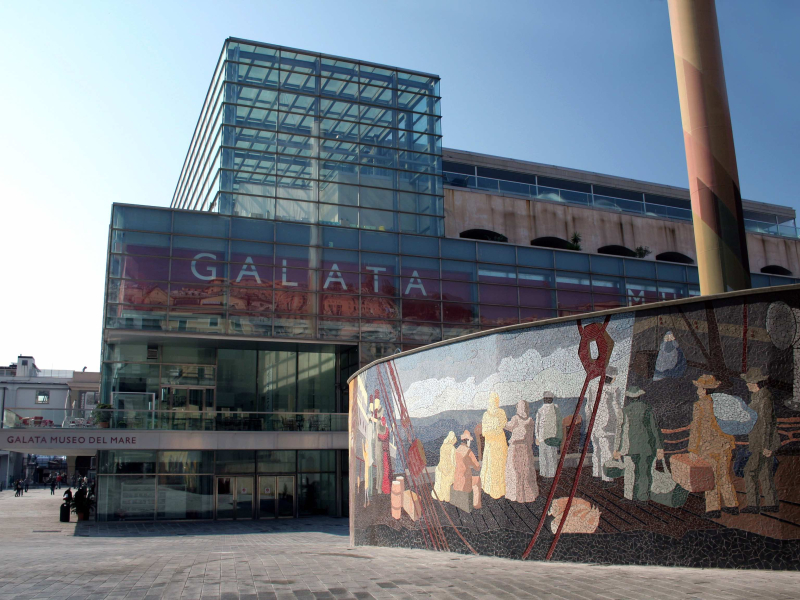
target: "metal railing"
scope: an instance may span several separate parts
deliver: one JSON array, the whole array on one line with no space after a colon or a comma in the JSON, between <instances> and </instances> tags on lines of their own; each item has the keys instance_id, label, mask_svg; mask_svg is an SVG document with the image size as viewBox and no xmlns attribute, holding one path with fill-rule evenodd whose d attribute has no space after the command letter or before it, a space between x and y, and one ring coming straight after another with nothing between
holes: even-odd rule
<instances>
[{"instance_id":1,"label":"metal railing","mask_svg":"<svg viewBox=\"0 0 800 600\"><path fill-rule=\"evenodd\" d=\"M443 172L443 178L446 185L484 191L518 195L526 198L568 203L633 214L666 218L692 222L692 210L645 202L644 196L642 202L625 199L537 185L449 172ZM800 230L792 225L761 222L745 219L744 225L746 231L768 235L795 238L800 238Z\"/></svg>"},{"instance_id":2,"label":"metal railing","mask_svg":"<svg viewBox=\"0 0 800 600\"><path fill-rule=\"evenodd\" d=\"M17 429L86 429L179 430L202 431L348 431L348 415L344 413L217 411L148 410L96 409L44 409L7 407L3 412L2 428Z\"/></svg>"}]
</instances>

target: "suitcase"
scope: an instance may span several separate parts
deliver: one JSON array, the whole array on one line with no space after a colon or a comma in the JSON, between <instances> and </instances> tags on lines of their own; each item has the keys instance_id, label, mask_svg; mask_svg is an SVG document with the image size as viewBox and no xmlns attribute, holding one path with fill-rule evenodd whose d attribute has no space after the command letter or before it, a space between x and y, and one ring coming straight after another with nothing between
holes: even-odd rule
<instances>
[{"instance_id":1,"label":"suitcase","mask_svg":"<svg viewBox=\"0 0 800 600\"><path fill-rule=\"evenodd\" d=\"M60 522L66 522L66 523L70 522L70 506L66 501L60 506Z\"/></svg>"},{"instance_id":2,"label":"suitcase","mask_svg":"<svg viewBox=\"0 0 800 600\"><path fill-rule=\"evenodd\" d=\"M709 491L715 488L715 480L713 468L709 463L698 457L694 458L689 454L679 454L672 457L670 461L670 466L673 479L677 484L689 492L702 492Z\"/></svg>"}]
</instances>

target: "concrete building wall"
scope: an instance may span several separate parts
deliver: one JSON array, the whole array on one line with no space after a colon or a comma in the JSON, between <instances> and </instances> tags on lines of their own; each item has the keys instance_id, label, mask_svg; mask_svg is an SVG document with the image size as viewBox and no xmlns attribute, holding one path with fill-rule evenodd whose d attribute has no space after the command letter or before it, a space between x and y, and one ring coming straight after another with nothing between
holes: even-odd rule
<instances>
[{"instance_id":1,"label":"concrete building wall","mask_svg":"<svg viewBox=\"0 0 800 600\"><path fill-rule=\"evenodd\" d=\"M568 240L576 232L582 236L582 251L597 252L598 248L608 245L622 245L632 250L646 245L651 251L650 259L663 252L678 252L696 260L693 228L691 222L634 215L552 202L538 201L461 189L445 188L445 237L457 238L461 232L471 229L486 229L505 235L512 244L527 245L537 237L553 236ZM789 269L795 275L800 274L800 240L748 233L747 238L751 270L755 272L768 265L777 265Z\"/></svg>"},{"instance_id":2,"label":"concrete building wall","mask_svg":"<svg viewBox=\"0 0 800 600\"><path fill-rule=\"evenodd\" d=\"M800 286L795 285L676 301L503 328L387 358L357 373L351 380L350 463L351 542L358 545L385 545L542 560L726 568L800 569L800 395Z\"/></svg>"}]
</instances>

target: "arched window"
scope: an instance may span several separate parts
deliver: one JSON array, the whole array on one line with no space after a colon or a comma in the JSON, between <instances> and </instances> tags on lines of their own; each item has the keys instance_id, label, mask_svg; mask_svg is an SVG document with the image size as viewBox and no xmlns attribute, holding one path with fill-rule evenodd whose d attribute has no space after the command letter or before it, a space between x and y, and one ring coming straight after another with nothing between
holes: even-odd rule
<instances>
[{"instance_id":1,"label":"arched window","mask_svg":"<svg viewBox=\"0 0 800 600\"><path fill-rule=\"evenodd\" d=\"M598 253L616 256L629 257L635 257L637 256L636 252L624 246L618 245L608 245L598 248Z\"/></svg>"},{"instance_id":2,"label":"arched window","mask_svg":"<svg viewBox=\"0 0 800 600\"><path fill-rule=\"evenodd\" d=\"M773 275L790 276L793 274L790 270L778 265L768 265L760 269L761 273L769 274Z\"/></svg>"},{"instance_id":3,"label":"arched window","mask_svg":"<svg viewBox=\"0 0 800 600\"><path fill-rule=\"evenodd\" d=\"M461 232L459 235L461 238L484 241L502 242L507 243L509 238L499 233L490 230L480 229L471 229Z\"/></svg>"},{"instance_id":4,"label":"arched window","mask_svg":"<svg viewBox=\"0 0 800 600\"><path fill-rule=\"evenodd\" d=\"M659 261L673 262L677 263L686 264L694 264L694 260L688 256L678 252L664 252L656 255L655 259Z\"/></svg>"},{"instance_id":5,"label":"arched window","mask_svg":"<svg viewBox=\"0 0 800 600\"><path fill-rule=\"evenodd\" d=\"M556 249L573 250L574 248L572 243L562 238L550 236L534 238L530 243L533 246L537 246Z\"/></svg>"}]
</instances>

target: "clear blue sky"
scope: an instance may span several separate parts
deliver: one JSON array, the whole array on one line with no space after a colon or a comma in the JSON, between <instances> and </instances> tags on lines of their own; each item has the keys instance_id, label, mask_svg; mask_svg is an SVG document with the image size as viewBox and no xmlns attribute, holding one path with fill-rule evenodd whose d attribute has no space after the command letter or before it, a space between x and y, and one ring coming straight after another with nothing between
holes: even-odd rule
<instances>
[{"instance_id":1,"label":"clear blue sky","mask_svg":"<svg viewBox=\"0 0 800 600\"><path fill-rule=\"evenodd\" d=\"M5 2L0 5L0 31L2 68L0 170L2 269L0 363L10 363L19 354L33 354L41 368L99 369L104 269L110 206L113 201L168 206L224 38L235 36L437 73L442 77L444 146L582 169L686 187L687 178L666 0L472 1L283 1L193 2L141 1L133 2ZM743 197L799 207L796 178L800 148L800 75L800 1L720 0L718 14Z\"/></svg>"}]
</instances>

